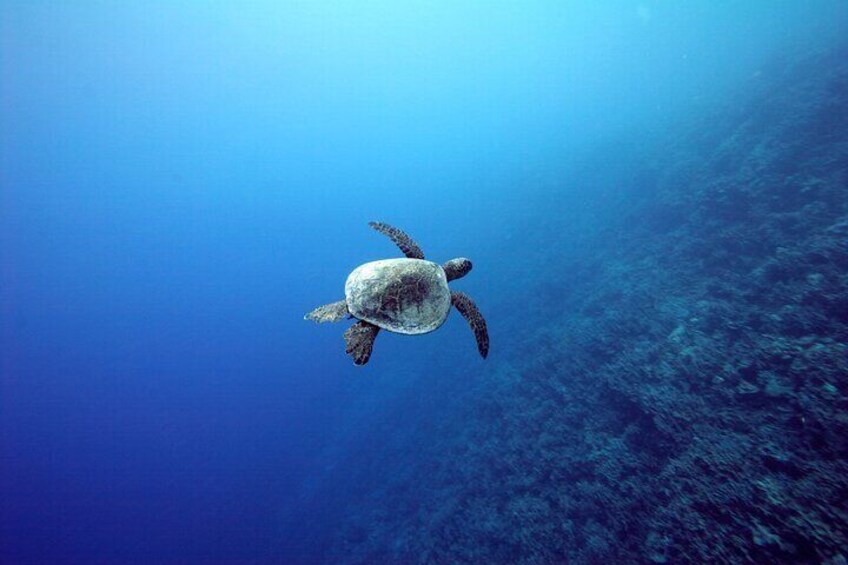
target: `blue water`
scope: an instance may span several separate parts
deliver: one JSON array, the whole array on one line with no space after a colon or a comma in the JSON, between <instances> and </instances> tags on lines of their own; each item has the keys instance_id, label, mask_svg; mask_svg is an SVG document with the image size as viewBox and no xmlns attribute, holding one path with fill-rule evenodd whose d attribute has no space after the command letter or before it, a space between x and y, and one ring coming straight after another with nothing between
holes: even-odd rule
<instances>
[{"instance_id":1,"label":"blue water","mask_svg":"<svg viewBox=\"0 0 848 565\"><path fill-rule=\"evenodd\" d=\"M464 541L425 502L419 479L437 468L486 493L499 487L477 479L499 462L455 448L463 434L503 446L503 409L479 404L484 390L510 396L521 376L569 363L572 286L603 270L615 281L615 243L629 239L625 219L633 201L643 205L661 171L637 172L648 147L679 147L672 136L716 111L741 112L735 105L784 60L829 48L845 35L848 9L841 0L744 2L298 3L3 3L0 7L0 520L0 560L4 563L207 563L442 562L453 552L459 562L555 562L546 539L512 540L476 557L459 549L492 543L500 526L472 529ZM492 344L488 360L479 359L471 332L456 312L437 333L415 338L380 333L369 365L356 368L345 354L342 335L349 322L319 326L302 320L307 310L342 298L346 274L362 262L401 255L389 240L366 226L373 219L404 228L436 262L468 256L475 270L450 286L473 297L488 321ZM585 562L617 554L588 534L579 536ZM536 507L507 495L491 511L515 517ZM437 494L447 515L469 494L458 487ZM515 412L529 436L538 437L533 402ZM522 468L559 468L551 459L522 461ZM608 292L612 310L629 308L619 291ZM632 561L659 560L633 550ZM602 528L577 520L575 528Z\"/></svg>"}]
</instances>

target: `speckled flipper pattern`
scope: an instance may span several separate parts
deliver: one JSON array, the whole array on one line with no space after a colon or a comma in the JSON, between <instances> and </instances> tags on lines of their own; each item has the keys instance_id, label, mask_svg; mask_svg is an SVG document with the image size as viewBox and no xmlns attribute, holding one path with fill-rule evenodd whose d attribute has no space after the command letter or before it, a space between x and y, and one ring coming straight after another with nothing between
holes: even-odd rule
<instances>
[{"instance_id":1,"label":"speckled flipper pattern","mask_svg":"<svg viewBox=\"0 0 848 565\"><path fill-rule=\"evenodd\" d=\"M304 319L312 320L318 323L333 322L340 321L348 315L348 310L346 300L342 300L337 302L321 306L313 310L304 316Z\"/></svg>"},{"instance_id":2,"label":"speckled flipper pattern","mask_svg":"<svg viewBox=\"0 0 848 565\"><path fill-rule=\"evenodd\" d=\"M355 364L360 366L366 364L370 358L372 352L374 341L378 333L380 328L368 322L363 321L359 321L344 332L344 337L346 345L346 353L350 355L354 360Z\"/></svg>"},{"instance_id":3,"label":"speckled flipper pattern","mask_svg":"<svg viewBox=\"0 0 848 565\"><path fill-rule=\"evenodd\" d=\"M423 259L425 258L422 250L406 233L399 229L384 223L376 222L369 222L369 226L381 233L387 236L399 247L406 257L413 259Z\"/></svg>"},{"instance_id":4,"label":"speckled flipper pattern","mask_svg":"<svg viewBox=\"0 0 848 565\"><path fill-rule=\"evenodd\" d=\"M482 315L476 305L468 296L461 292L453 291L451 294L452 303L468 322L475 336L479 352L482 357L486 359L489 349L489 340L486 323Z\"/></svg>"}]
</instances>

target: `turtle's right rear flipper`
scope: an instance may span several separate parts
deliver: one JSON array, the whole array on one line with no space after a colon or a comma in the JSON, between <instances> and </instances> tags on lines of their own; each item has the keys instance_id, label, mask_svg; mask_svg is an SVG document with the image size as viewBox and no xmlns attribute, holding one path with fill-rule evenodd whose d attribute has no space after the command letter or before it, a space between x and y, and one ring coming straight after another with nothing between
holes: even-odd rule
<instances>
[{"instance_id":1,"label":"turtle's right rear flipper","mask_svg":"<svg viewBox=\"0 0 848 565\"><path fill-rule=\"evenodd\" d=\"M377 326L365 321L359 321L344 332L344 336L346 347L346 353L353 357L355 365L363 365L367 363L370 358L372 352L374 341L380 328Z\"/></svg>"},{"instance_id":2,"label":"turtle's right rear flipper","mask_svg":"<svg viewBox=\"0 0 848 565\"><path fill-rule=\"evenodd\" d=\"M331 322L336 322L345 318L348 314L347 304L345 300L341 300L341 301L321 306L315 309L304 316L304 319L308 320L312 320L318 323Z\"/></svg>"}]
</instances>

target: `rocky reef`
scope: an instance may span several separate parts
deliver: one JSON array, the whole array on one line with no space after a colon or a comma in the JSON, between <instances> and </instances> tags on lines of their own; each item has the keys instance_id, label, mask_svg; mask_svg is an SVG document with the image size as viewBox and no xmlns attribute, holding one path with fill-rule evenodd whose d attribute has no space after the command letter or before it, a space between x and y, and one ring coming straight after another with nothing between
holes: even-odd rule
<instances>
[{"instance_id":1,"label":"rocky reef","mask_svg":"<svg viewBox=\"0 0 848 565\"><path fill-rule=\"evenodd\" d=\"M427 414L430 419L407 417L399 429L396 414L386 414L363 435L381 438L380 447L342 463L312 504L311 556L334 563L682 563L686 562L847 563L848 549L848 50L841 48L774 65L744 93L641 152L639 159L616 171L615 182L625 186L603 228L589 235L550 228L531 273L558 263L555 275L526 285L531 292L513 305L502 304L490 325L519 327L479 381L456 383L456 375L441 380L456 401L444 406L435 420L421 385L402 401L404 414Z\"/></svg>"}]
</instances>

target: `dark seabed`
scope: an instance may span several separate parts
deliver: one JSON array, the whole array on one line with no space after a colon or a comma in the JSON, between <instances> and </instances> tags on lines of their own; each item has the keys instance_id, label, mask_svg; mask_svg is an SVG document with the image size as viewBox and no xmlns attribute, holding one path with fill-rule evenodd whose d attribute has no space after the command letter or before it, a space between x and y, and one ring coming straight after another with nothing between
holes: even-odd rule
<instances>
[{"instance_id":1,"label":"dark seabed","mask_svg":"<svg viewBox=\"0 0 848 565\"><path fill-rule=\"evenodd\" d=\"M844 1L614 2L419 3L3 3L0 7L0 563L7 564L807 563L848 564L848 5ZM405 229L435 262L469 256L475 269L449 286L472 296L487 319L492 350L481 360L469 327L455 311L433 335L411 337L379 332L369 364L355 368L341 338L351 321L319 326L302 318L313 307L343 299L347 273L366 261L402 256L390 240L367 227L373 219Z\"/></svg>"}]
</instances>

